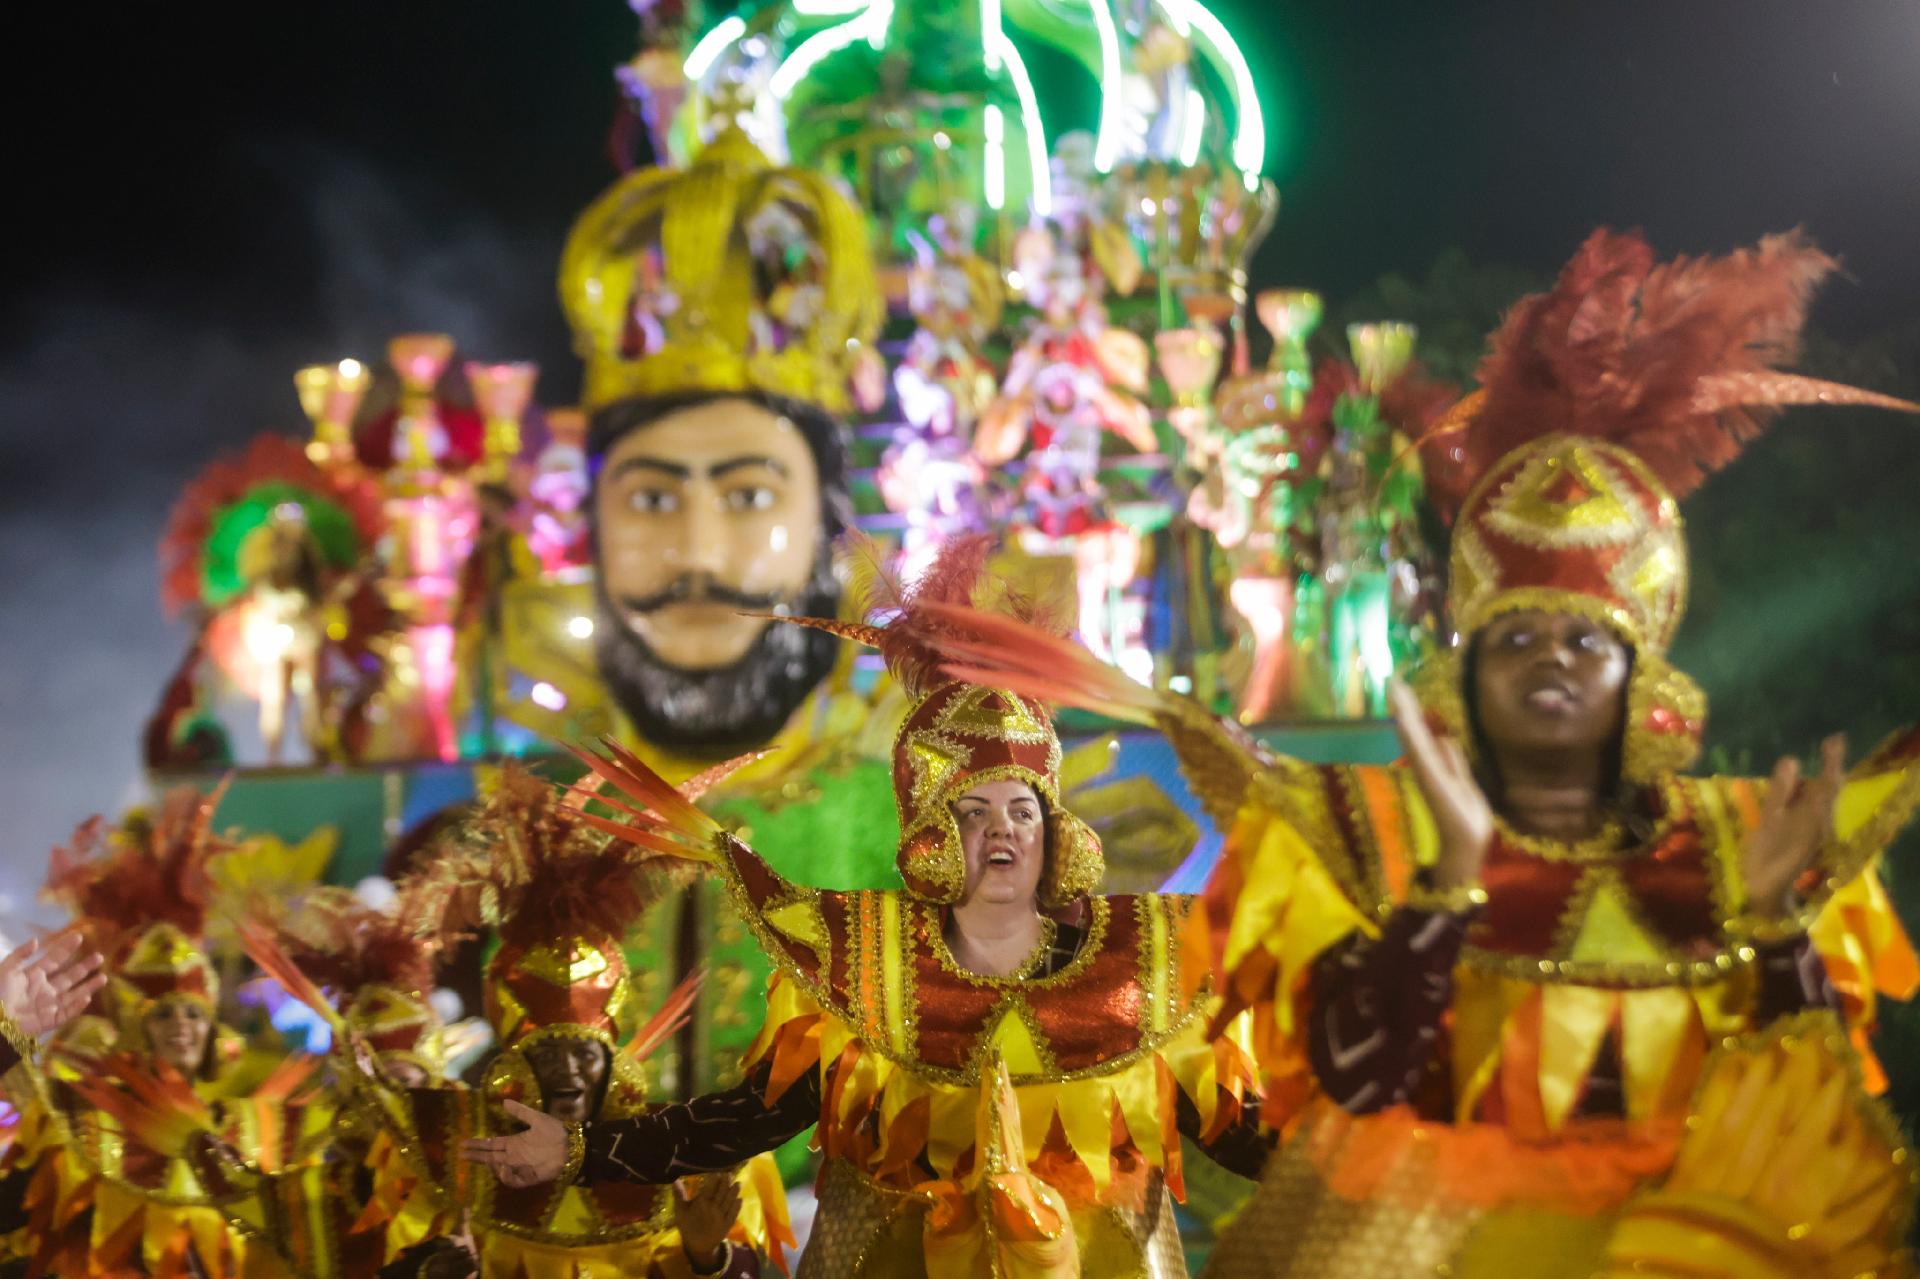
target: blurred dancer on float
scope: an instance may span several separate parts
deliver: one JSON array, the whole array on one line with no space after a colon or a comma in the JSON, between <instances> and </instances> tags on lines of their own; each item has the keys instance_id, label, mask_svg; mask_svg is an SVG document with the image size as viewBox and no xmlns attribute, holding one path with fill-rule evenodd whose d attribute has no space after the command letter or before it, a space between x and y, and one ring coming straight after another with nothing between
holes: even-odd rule
<instances>
[{"instance_id":1,"label":"blurred dancer on float","mask_svg":"<svg viewBox=\"0 0 1920 1279\"><path fill-rule=\"evenodd\" d=\"M646 1056L682 1026L693 988L685 985L622 1046L635 1009L620 936L663 885L636 855L598 832L551 787L525 773L509 769L485 803L415 875L402 882L399 916L430 935L448 937L484 927L497 930L501 943L488 965L486 998L500 1047L475 1088L406 1085L375 1057L379 1042L344 1027L367 1111L388 1133L390 1147L405 1157L378 1160L370 1195L376 1214L408 1228L387 1231L392 1242L414 1239L390 1255L380 1275L555 1279L598 1273L675 1278L690 1274L759 1274L759 1257L790 1242L782 1183L771 1159L750 1160L741 1172L675 1187L671 1175L655 1185L538 1193L475 1171L457 1157L464 1141L515 1126L527 1115L540 1115L577 1134L583 1124L623 1119L650 1111L642 1068ZM249 947L267 970L310 1001L325 1002L312 981L257 935Z\"/></svg>"},{"instance_id":2,"label":"blurred dancer on float","mask_svg":"<svg viewBox=\"0 0 1920 1279\"><path fill-rule=\"evenodd\" d=\"M24 1062L25 1087L14 1091L24 1116L11 1162L29 1168L28 1274L127 1274L169 1279L250 1272L249 1241L242 1229L229 1223L198 1157L209 1143L230 1147L252 1164L276 1173L316 1163L330 1134L331 1112L303 1090L317 1059L296 1056L273 1066L243 1059L243 1041L218 1024L220 981L203 939L212 893L208 862L240 847L210 829L220 797L184 787L166 793L152 811L136 810L113 829L97 818L79 827L70 845L53 851L47 894L75 912L77 928L107 957L108 982L94 1013L69 1024L46 1063Z\"/></svg>"}]
</instances>

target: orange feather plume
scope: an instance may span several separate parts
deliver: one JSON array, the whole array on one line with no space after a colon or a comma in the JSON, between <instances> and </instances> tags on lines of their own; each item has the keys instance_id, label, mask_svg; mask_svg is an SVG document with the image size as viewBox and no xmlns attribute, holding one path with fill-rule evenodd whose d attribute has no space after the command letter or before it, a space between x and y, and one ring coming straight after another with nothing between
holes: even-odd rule
<instances>
[{"instance_id":1,"label":"orange feather plume","mask_svg":"<svg viewBox=\"0 0 1920 1279\"><path fill-rule=\"evenodd\" d=\"M185 1153L196 1135L214 1131L215 1121L210 1104L196 1094L188 1081L169 1066L152 1067L135 1054L115 1051L104 1058L74 1057L75 1076L67 1085L93 1108L113 1118L130 1137L150 1150L175 1158Z\"/></svg>"},{"instance_id":2,"label":"orange feather plume","mask_svg":"<svg viewBox=\"0 0 1920 1279\"><path fill-rule=\"evenodd\" d=\"M694 1006L707 974L704 966L696 968L671 992L658 1010L640 1027L622 1051L635 1061L643 1061L660 1046L669 1040L690 1022Z\"/></svg>"},{"instance_id":3,"label":"orange feather plume","mask_svg":"<svg viewBox=\"0 0 1920 1279\"><path fill-rule=\"evenodd\" d=\"M805 618L784 619L830 631L879 650L896 682L913 698L925 697L952 678L944 671L946 642L969 634L974 607L1023 621L1048 634L1065 635L1069 628L1061 604L1044 601L988 574L988 562L996 542L990 535L971 535L947 540L919 578L903 584L887 564L887 554L877 542L859 533L846 538L846 556L864 615L886 617L884 626Z\"/></svg>"},{"instance_id":4,"label":"orange feather plume","mask_svg":"<svg viewBox=\"0 0 1920 1279\"><path fill-rule=\"evenodd\" d=\"M609 738L600 743L606 754L573 747L568 748L590 771L573 789L574 796L605 806L620 815L610 819L581 809L580 821L632 848L660 857L704 864L714 861L716 840L724 828L691 802L692 784L675 788L638 757ZM706 778L731 772L742 761L730 761L700 776Z\"/></svg>"},{"instance_id":5,"label":"orange feather plume","mask_svg":"<svg viewBox=\"0 0 1920 1279\"><path fill-rule=\"evenodd\" d=\"M344 1037L347 1032L345 1023L334 1003L306 971L287 954L273 930L256 919L242 919L236 923L236 932L243 949L265 976L278 984L291 997L305 1005L325 1022L336 1037Z\"/></svg>"},{"instance_id":6,"label":"orange feather plume","mask_svg":"<svg viewBox=\"0 0 1920 1279\"><path fill-rule=\"evenodd\" d=\"M940 641L944 671L953 678L1001 688L1053 705L1067 705L1128 722L1150 724L1161 704L1161 696L1093 655L1081 645L1016 619L936 604L929 610L950 620L952 632Z\"/></svg>"}]
</instances>

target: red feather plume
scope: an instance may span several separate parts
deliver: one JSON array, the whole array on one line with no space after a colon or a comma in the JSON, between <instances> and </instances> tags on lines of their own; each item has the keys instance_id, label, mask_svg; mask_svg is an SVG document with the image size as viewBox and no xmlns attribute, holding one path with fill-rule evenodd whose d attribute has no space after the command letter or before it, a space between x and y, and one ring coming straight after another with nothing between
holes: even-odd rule
<instances>
[{"instance_id":1,"label":"red feather plume","mask_svg":"<svg viewBox=\"0 0 1920 1279\"><path fill-rule=\"evenodd\" d=\"M661 882L645 855L601 832L553 786L519 767L508 766L482 808L453 831L441 849L400 885L401 915L419 932L448 939L490 925L509 943L529 946L564 937L619 938L653 899Z\"/></svg>"},{"instance_id":2,"label":"red feather plume","mask_svg":"<svg viewBox=\"0 0 1920 1279\"><path fill-rule=\"evenodd\" d=\"M1565 433L1613 442L1638 455L1676 497L1683 497L1738 454L1784 403L1847 402L1913 409L1902 401L1776 371L1796 357L1809 298L1838 263L1796 231L1764 238L1758 245L1719 258L1685 257L1660 265L1642 236L1600 229L1589 236L1548 293L1525 296L1508 312L1477 372L1482 388L1424 438L1429 484L1442 503L1456 510L1477 478L1513 450L1548 434Z\"/></svg>"},{"instance_id":3,"label":"red feather plume","mask_svg":"<svg viewBox=\"0 0 1920 1279\"><path fill-rule=\"evenodd\" d=\"M119 940L152 924L169 923L198 938L205 930L212 886L206 869L211 859L235 846L212 831L212 819L226 788L224 783L208 794L186 785L169 790L152 812L135 812L116 829L97 816L79 825L69 843L52 850L43 897L70 910L96 947L109 952Z\"/></svg>"},{"instance_id":4,"label":"red feather plume","mask_svg":"<svg viewBox=\"0 0 1920 1279\"><path fill-rule=\"evenodd\" d=\"M326 886L307 893L279 928L286 957L315 982L336 992L338 998L351 998L353 991L379 983L414 993L432 989L437 947L435 940L421 936L398 915L368 905L345 888Z\"/></svg>"},{"instance_id":5,"label":"red feather plume","mask_svg":"<svg viewBox=\"0 0 1920 1279\"><path fill-rule=\"evenodd\" d=\"M988 574L987 567L996 542L991 535L977 534L947 540L921 575L911 584L902 584L887 563L886 551L875 541L858 533L849 535L846 544L863 614L888 618L882 626L806 618L786 619L836 633L879 650L891 673L911 698L922 698L953 679L944 669L948 641L972 636L971 609L1013 618L1054 636L1068 634L1067 615L1061 605L1038 598Z\"/></svg>"}]
</instances>

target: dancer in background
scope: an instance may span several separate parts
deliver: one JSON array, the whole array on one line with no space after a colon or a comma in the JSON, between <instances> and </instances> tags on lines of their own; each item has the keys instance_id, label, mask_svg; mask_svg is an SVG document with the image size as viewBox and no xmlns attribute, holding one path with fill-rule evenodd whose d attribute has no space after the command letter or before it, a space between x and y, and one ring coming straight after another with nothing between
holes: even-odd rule
<instances>
[{"instance_id":1,"label":"dancer in background","mask_svg":"<svg viewBox=\"0 0 1920 1279\"><path fill-rule=\"evenodd\" d=\"M242 942L262 955L263 967L305 996L328 1004L322 1015L335 1037L332 1097L338 1121L327 1142L326 1159L275 1173L255 1165L228 1142L203 1141L193 1151L202 1180L215 1191L233 1224L250 1235L249 1273L275 1273L261 1258L298 1279L359 1279L372 1276L401 1252L447 1230L458 1215L436 1196L406 1147L362 1100L366 1072L404 1088L457 1088L447 1079L447 1029L429 1000L440 947L438 937L421 937L394 911L378 909L344 888L314 885L293 902L253 900L239 929Z\"/></svg>"},{"instance_id":2,"label":"dancer in background","mask_svg":"<svg viewBox=\"0 0 1920 1279\"><path fill-rule=\"evenodd\" d=\"M400 916L427 934L451 936L482 928L496 930L502 943L489 960L485 999L500 1047L476 1087L404 1087L373 1056L378 1044L341 1026L362 1074L365 1104L402 1158L380 1159L370 1197L379 1213L400 1221L435 1222L434 1234L390 1256L381 1276L480 1276L484 1279L570 1279L601 1275L677 1279L693 1274L757 1275L761 1256L792 1242L779 1175L770 1158L734 1157L722 1167L742 1171L675 1187L672 1173L649 1185L531 1189L489 1175L458 1159L463 1144L540 1115L576 1134L583 1124L621 1122L650 1112L641 1063L682 1024L693 993L688 983L622 1045L636 1018L620 937L663 885L635 853L596 830L548 784L510 768L480 809L433 858L400 885ZM281 950L255 933L248 947L265 969L324 1013L325 998Z\"/></svg>"},{"instance_id":3,"label":"dancer in background","mask_svg":"<svg viewBox=\"0 0 1920 1279\"><path fill-rule=\"evenodd\" d=\"M219 797L185 787L166 793L152 811L135 811L113 829L97 818L79 827L70 846L54 850L47 893L74 912L78 928L106 957L110 981L101 992L100 1013L71 1024L45 1065L24 1063L25 1085L11 1091L23 1119L10 1162L32 1169L27 1192L28 1275L132 1275L187 1279L211 1275L279 1275L267 1258L252 1259L246 1232L231 1223L196 1156L201 1144L218 1143L271 1174L317 1163L330 1136L332 1115L306 1088L317 1059L296 1056L276 1061L243 1055L241 1042L218 1024L220 980L203 940L213 893L207 865L242 846L212 832Z\"/></svg>"}]
</instances>

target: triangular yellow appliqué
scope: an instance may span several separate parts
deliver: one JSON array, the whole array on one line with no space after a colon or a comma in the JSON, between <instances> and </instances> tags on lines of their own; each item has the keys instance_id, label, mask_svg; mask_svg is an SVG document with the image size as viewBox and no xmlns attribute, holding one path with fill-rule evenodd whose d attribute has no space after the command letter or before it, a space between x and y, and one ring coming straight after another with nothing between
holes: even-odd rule
<instances>
[{"instance_id":1,"label":"triangular yellow appliqu\u00e9","mask_svg":"<svg viewBox=\"0 0 1920 1279\"><path fill-rule=\"evenodd\" d=\"M1673 957L1639 925L1617 879L1609 875L1603 877L1591 896L1566 958L1577 962L1662 963Z\"/></svg>"},{"instance_id":2,"label":"triangular yellow appliqu\u00e9","mask_svg":"<svg viewBox=\"0 0 1920 1279\"><path fill-rule=\"evenodd\" d=\"M1045 1058L1030 1026L1022 1014L1023 1006L1016 1000L1009 1003L989 1039L990 1051L997 1052L1013 1076L1030 1076L1043 1073L1046 1068Z\"/></svg>"},{"instance_id":3,"label":"triangular yellow appliqu\u00e9","mask_svg":"<svg viewBox=\"0 0 1920 1279\"><path fill-rule=\"evenodd\" d=\"M576 1186L568 1186L562 1193L550 1216L546 1226L548 1231L555 1234L576 1235L594 1233L604 1226L600 1215L582 1189Z\"/></svg>"},{"instance_id":4,"label":"triangular yellow appliqu\u00e9","mask_svg":"<svg viewBox=\"0 0 1920 1279\"><path fill-rule=\"evenodd\" d=\"M1646 531L1646 521L1640 507L1610 466L1586 449L1572 443L1532 457L1493 500L1487 522L1504 535L1524 545L1554 549L1630 545Z\"/></svg>"},{"instance_id":5,"label":"triangular yellow appliqu\u00e9","mask_svg":"<svg viewBox=\"0 0 1920 1279\"><path fill-rule=\"evenodd\" d=\"M988 687L974 687L955 697L937 718L936 729L1004 741L1041 741L1047 739L1047 729L1025 702Z\"/></svg>"},{"instance_id":6,"label":"triangular yellow appliqu\u00e9","mask_svg":"<svg viewBox=\"0 0 1920 1279\"><path fill-rule=\"evenodd\" d=\"M806 946L820 956L825 955L829 945L829 939L825 924L817 904L810 899L802 898L773 907L766 911L763 917L769 925L785 936Z\"/></svg>"},{"instance_id":7,"label":"triangular yellow appliqu\u00e9","mask_svg":"<svg viewBox=\"0 0 1920 1279\"><path fill-rule=\"evenodd\" d=\"M913 771L912 797L916 808L923 809L941 795L946 782L956 770L964 766L967 760L967 754L962 747L958 755L928 741L922 735L909 739L908 755Z\"/></svg>"},{"instance_id":8,"label":"triangular yellow appliqu\u00e9","mask_svg":"<svg viewBox=\"0 0 1920 1279\"><path fill-rule=\"evenodd\" d=\"M167 1160L162 1187L162 1194L181 1199L193 1199L203 1197L205 1192L191 1170L191 1165L184 1159L176 1158Z\"/></svg>"}]
</instances>

